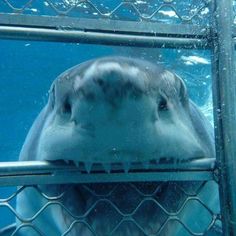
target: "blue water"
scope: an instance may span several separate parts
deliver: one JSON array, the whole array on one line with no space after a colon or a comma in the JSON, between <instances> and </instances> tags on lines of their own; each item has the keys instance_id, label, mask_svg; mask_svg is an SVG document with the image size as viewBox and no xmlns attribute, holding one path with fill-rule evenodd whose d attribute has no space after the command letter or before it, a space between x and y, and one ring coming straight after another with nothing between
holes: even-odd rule
<instances>
[{"instance_id":1,"label":"blue water","mask_svg":"<svg viewBox=\"0 0 236 236\"><path fill-rule=\"evenodd\" d=\"M25 136L33 121L36 116L47 101L47 92L52 81L62 72L66 69L85 60L96 57L114 53L112 48L98 46L86 45L63 44L49 43L13 41L0 41L0 62L0 91L1 95L0 106L1 118L0 116L1 132L0 141L2 145L0 146L1 156L1 161L17 160L20 149Z\"/></svg>"}]
</instances>

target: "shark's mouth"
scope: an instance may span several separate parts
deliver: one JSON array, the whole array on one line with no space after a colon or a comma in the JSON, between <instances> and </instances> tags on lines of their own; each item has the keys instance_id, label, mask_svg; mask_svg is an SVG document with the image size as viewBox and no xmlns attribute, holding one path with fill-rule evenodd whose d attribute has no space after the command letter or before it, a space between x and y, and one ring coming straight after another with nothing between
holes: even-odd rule
<instances>
[{"instance_id":1,"label":"shark's mouth","mask_svg":"<svg viewBox=\"0 0 236 236\"><path fill-rule=\"evenodd\" d=\"M166 171L173 170L175 171L178 170L210 169L214 168L215 162L215 158L206 158L202 157L194 157L186 159L178 159L174 157L163 157L156 159L151 159L143 162L141 161L118 162L120 161L110 163L90 162L84 162L72 160L63 160L49 161L52 163L64 165L77 168L81 173L93 174L91 173L110 173L108 174L117 173L123 173L142 172L146 172L164 170Z\"/></svg>"},{"instance_id":2,"label":"shark's mouth","mask_svg":"<svg viewBox=\"0 0 236 236\"><path fill-rule=\"evenodd\" d=\"M112 182L112 176L122 172L126 177L133 173L137 173L141 175L145 172L154 172L155 168L166 172L166 166L173 167L191 168L187 162L178 163L173 164L173 158L161 158L159 161L155 160L150 160L148 169L141 163L130 163L128 173L129 174L125 174L125 170L124 163L111 163L109 169L109 175L103 164L94 163L88 168L86 163L60 160L53 162L58 164L70 166L75 169L78 169L80 173L85 175L89 178L90 175L97 174L97 183L90 183L47 185L43 192L58 196L52 200L60 204L54 210L56 219L61 218L61 223L63 227L61 230L66 235L74 236L79 235L87 236L98 235L113 235L117 236L126 235L143 235L137 225L139 223L143 227L145 231L151 230L158 231L169 216L169 212L178 212L183 204L187 197L185 190L188 191L188 185L181 185L181 182L164 182L156 181L132 182L128 177L126 182ZM202 163L200 159L190 160L194 168L206 167L212 165L214 159L206 159ZM191 191L197 192L204 183L201 181L191 181ZM99 173L102 173L111 178L107 184L105 179L99 179ZM146 225L142 225L143 222L152 223L151 229L147 229ZM124 220L126 216L133 220L129 220ZM125 221L124 228L120 222Z\"/></svg>"},{"instance_id":3,"label":"shark's mouth","mask_svg":"<svg viewBox=\"0 0 236 236\"><path fill-rule=\"evenodd\" d=\"M132 235L139 236L143 235L141 229L136 225L140 224L146 231L151 230L155 231L168 218L168 214L157 205L162 203L163 209L170 210L166 200L164 197L165 192L169 191L169 188L165 182L127 182L125 183L109 183L75 184L64 184L48 186L44 190L45 193L49 192L51 196L53 191L58 196L52 200L58 203L54 207L55 216L60 223L61 231L66 235L74 236L79 235L87 236L100 235L113 235L117 236L126 235ZM180 207L184 200L184 194L177 190L178 195L176 199L179 203L174 205L173 211L177 211ZM154 229L146 229L146 225L141 225L145 222L152 223ZM129 216L131 220L124 220L125 216ZM168 198L172 198L170 194ZM153 201L159 202L157 204Z\"/></svg>"}]
</instances>

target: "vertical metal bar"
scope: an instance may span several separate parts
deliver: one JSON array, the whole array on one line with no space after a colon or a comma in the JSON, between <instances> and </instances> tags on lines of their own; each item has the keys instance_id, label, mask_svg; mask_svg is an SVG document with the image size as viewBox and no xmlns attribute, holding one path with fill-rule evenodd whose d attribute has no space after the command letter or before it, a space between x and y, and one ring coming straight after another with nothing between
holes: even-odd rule
<instances>
[{"instance_id":1,"label":"vertical metal bar","mask_svg":"<svg viewBox=\"0 0 236 236\"><path fill-rule=\"evenodd\" d=\"M234 45L232 36L233 20L233 15L232 0L215 0L214 4L214 13L216 30L214 33L215 37L213 51L213 99L215 123L216 143L216 147L217 163L219 170L221 212L222 212L223 227L224 235L232 236L236 235L236 93L236 79L234 61Z\"/></svg>"}]
</instances>

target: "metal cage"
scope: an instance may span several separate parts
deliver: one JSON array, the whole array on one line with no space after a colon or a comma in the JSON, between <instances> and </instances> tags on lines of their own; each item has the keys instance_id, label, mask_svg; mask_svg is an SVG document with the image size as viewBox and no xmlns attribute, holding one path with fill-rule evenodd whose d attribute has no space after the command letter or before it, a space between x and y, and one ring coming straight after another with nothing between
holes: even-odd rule
<instances>
[{"instance_id":1,"label":"metal cage","mask_svg":"<svg viewBox=\"0 0 236 236\"><path fill-rule=\"evenodd\" d=\"M99 166L86 166L82 164L78 167L68 164L54 164L46 162L0 162L0 187L17 186L22 186L11 195L6 198L0 197L0 212L4 207L22 223L18 227L10 226L0 231L0 235L17 235L17 232L26 227L30 228L39 235L45 235L32 222L40 214L54 204L61 206L72 218L70 226L62 235L68 235L75 225L81 224L95 235L99 235L90 224L90 216L96 215L96 209L100 208L115 215L116 223L106 235L111 235L122 227L131 224L138 229L145 235L161 235L162 230L172 221L180 225L191 235L205 235L215 227L217 222L222 221L224 235L236 235L236 147L236 132L235 128L236 102L235 90L236 86L234 67L234 39L236 31L233 21L233 1L209 0L189 1L186 14L181 16L179 8L186 6L186 1L180 1L177 5L175 0L157 0L152 5L144 2L140 7L137 0L120 0L118 4L109 6L99 5L94 0L62 1L47 0L43 1L28 0L14 5L10 0L0 0L0 38L7 39L65 42L123 46L198 49L210 49L212 53L213 97L217 161L210 159L206 161L192 163L190 167L187 163L174 163L170 160L149 163L148 167L135 162L130 166L118 164L113 166L111 173ZM81 216L74 216L60 201L66 194L66 188L58 196L50 196L41 189L39 185L52 184L66 184L64 183L81 184L84 190L97 198ZM34 188L37 193L43 196L46 202L45 206L29 219L22 218L17 212L12 205L16 196L28 188ZM209 215L208 220L200 230L195 230L178 216L190 203L205 209ZM219 185L221 213L214 213L199 197L199 193L208 187L209 181ZM178 203L174 209L169 209L163 200L158 198L158 192L162 190L163 182L169 182L169 187L175 190L176 196L184 196L184 201ZM163 215L163 222L151 229L142 224L140 217L143 213L143 207L158 209ZM122 192L133 191L136 198L127 204L132 204L132 211L128 212L111 197L118 191ZM167 19L160 13L164 9L169 9L174 12L175 16L171 23L166 23ZM185 181L192 181L196 187L194 191L189 192L184 189ZM102 192L98 190L97 185L107 186ZM129 18L124 12L129 13Z\"/></svg>"}]
</instances>

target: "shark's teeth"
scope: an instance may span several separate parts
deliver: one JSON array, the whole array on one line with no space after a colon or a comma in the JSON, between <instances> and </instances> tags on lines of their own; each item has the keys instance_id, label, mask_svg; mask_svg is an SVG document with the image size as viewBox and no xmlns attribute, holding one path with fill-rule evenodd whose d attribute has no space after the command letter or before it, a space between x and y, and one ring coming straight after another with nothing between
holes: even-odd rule
<instances>
[{"instance_id":1,"label":"shark's teeth","mask_svg":"<svg viewBox=\"0 0 236 236\"><path fill-rule=\"evenodd\" d=\"M125 162L124 161L123 166L125 173L128 173L130 169L131 165L131 163L129 162Z\"/></svg>"},{"instance_id":2,"label":"shark's teeth","mask_svg":"<svg viewBox=\"0 0 236 236\"><path fill-rule=\"evenodd\" d=\"M64 163L69 165L73 165L78 168L81 167L81 163L83 167L84 165L84 170L88 173L90 173L94 163L92 162L82 162L70 160L64 160ZM159 164L158 160L153 160L155 159L148 161L138 162L139 168L144 168L142 169L148 170L151 166L155 164L155 165ZM127 162L118 163L120 164L120 168L123 169L124 172L127 173L129 172L132 166L132 162L129 161ZM112 163L111 163L107 162L109 163L100 163L100 168L102 167L105 172L107 173L111 173L112 167ZM164 161L164 163L168 161L168 160L165 159L165 160L161 160L161 164Z\"/></svg>"},{"instance_id":3,"label":"shark's teeth","mask_svg":"<svg viewBox=\"0 0 236 236\"><path fill-rule=\"evenodd\" d=\"M86 162L84 163L85 169L87 172L88 173L92 172L91 171L92 165L94 163L90 162Z\"/></svg>"},{"instance_id":4,"label":"shark's teeth","mask_svg":"<svg viewBox=\"0 0 236 236\"><path fill-rule=\"evenodd\" d=\"M107 173L109 173L111 172L111 163L104 163L102 164L104 169Z\"/></svg>"}]
</instances>

